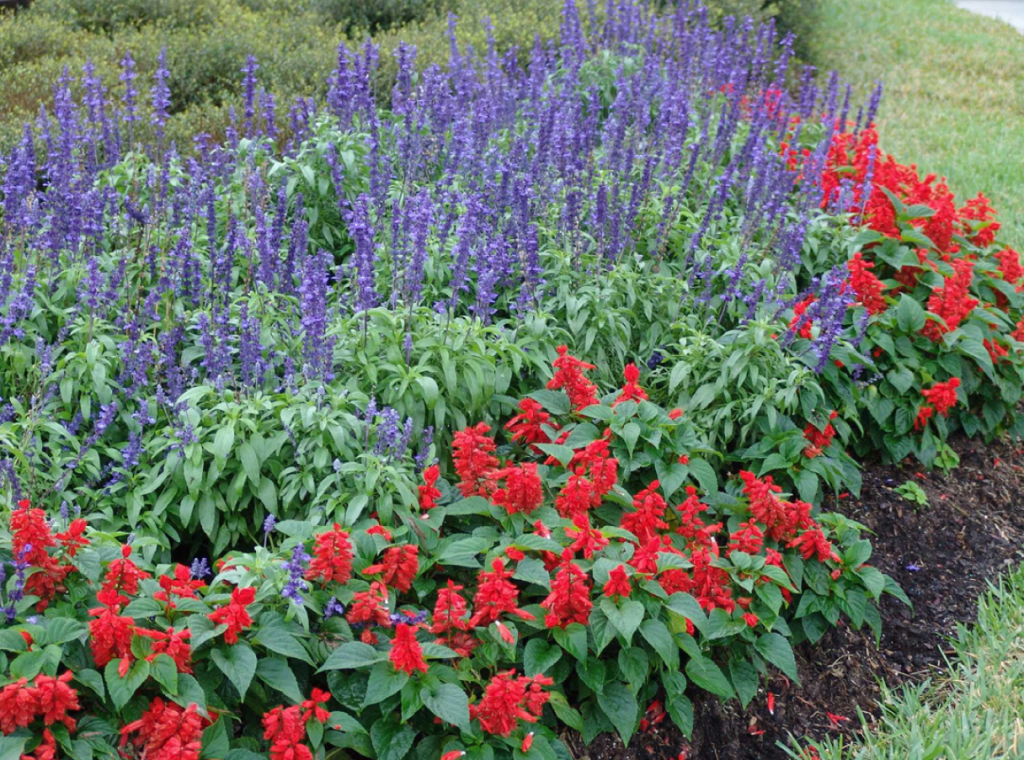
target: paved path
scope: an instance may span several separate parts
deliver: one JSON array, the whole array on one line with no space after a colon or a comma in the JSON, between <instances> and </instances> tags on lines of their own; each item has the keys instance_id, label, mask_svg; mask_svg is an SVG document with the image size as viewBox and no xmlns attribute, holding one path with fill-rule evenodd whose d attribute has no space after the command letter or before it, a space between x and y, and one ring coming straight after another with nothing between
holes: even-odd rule
<instances>
[{"instance_id":1,"label":"paved path","mask_svg":"<svg viewBox=\"0 0 1024 760\"><path fill-rule=\"evenodd\" d=\"M992 17L1008 22L1019 30L1024 32L1024 0L955 0L957 6L973 12Z\"/></svg>"}]
</instances>

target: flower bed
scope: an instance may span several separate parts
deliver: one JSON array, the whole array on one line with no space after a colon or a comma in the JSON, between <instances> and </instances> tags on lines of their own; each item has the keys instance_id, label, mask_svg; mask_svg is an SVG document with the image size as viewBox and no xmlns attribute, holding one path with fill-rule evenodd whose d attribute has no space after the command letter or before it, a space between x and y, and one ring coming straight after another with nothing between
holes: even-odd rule
<instances>
[{"instance_id":1,"label":"flower bed","mask_svg":"<svg viewBox=\"0 0 1024 760\"><path fill-rule=\"evenodd\" d=\"M217 560L213 580L208 564L150 566L126 546L76 520L54 535L44 511L23 501L13 513L11 550L16 559L7 632L1 643L12 680L0 693L3 733L38 743L34 758L75 751L73 712L86 711L94 735L155 757L173 746L186 757L260 747L260 721L272 758L309 757L323 747L339 747L378 757L404 756L415 744L422 755L556 752L558 723L579 730L587 741L611 729L629 742L648 703L660 699L668 716L688 735L694 723L687 685L748 704L769 664L797 679L791 641L814 640L843 617L856 628L866 623L879 634L878 600L885 591L906 598L890 579L866 563L872 553L857 524L837 514L812 515L811 504L786 500L772 481L745 471L709 506L685 480L707 466L694 452L695 434L679 409L667 412L648 401L631 364L624 388L601 401L583 363L562 349L547 389L522 400L501 450L484 422L456 433L453 454L458 481L442 491L436 465L425 470L417 512L352 530L297 521L266 523L263 548Z\"/></svg>"}]
</instances>

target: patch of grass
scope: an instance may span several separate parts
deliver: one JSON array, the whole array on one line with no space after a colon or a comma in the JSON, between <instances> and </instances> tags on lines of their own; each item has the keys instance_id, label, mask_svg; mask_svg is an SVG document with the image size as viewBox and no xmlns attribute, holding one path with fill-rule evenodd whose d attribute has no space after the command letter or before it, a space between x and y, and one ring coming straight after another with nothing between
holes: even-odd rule
<instances>
[{"instance_id":1,"label":"patch of grass","mask_svg":"<svg viewBox=\"0 0 1024 760\"><path fill-rule=\"evenodd\" d=\"M1024 36L1006 23L957 9L949 0L822 0L809 45L813 62L823 70L836 69L866 98L876 79L882 79L887 87L879 120L881 147L903 162L916 162L922 171L947 176L951 188L961 200L982 191L992 200L1004 227L999 239L1019 249L1024 248Z\"/></svg>"},{"instance_id":2,"label":"patch of grass","mask_svg":"<svg viewBox=\"0 0 1024 760\"><path fill-rule=\"evenodd\" d=\"M980 599L977 624L971 627L959 626L949 673L941 680L896 691L883 688L881 701L882 715L879 724L866 732L860 743L852 745L841 740L818 743L816 748L821 760L926 760L933 757L948 760L978 760L982 758L1017 758L1024 755L1024 570L1023 566ZM815 758L806 745L791 752L794 758Z\"/></svg>"}]
</instances>

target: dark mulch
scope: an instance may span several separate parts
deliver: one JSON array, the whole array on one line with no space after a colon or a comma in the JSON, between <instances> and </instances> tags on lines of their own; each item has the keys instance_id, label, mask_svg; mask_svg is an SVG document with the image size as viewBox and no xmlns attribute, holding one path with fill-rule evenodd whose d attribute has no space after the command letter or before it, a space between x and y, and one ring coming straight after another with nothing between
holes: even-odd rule
<instances>
[{"instance_id":1,"label":"dark mulch","mask_svg":"<svg viewBox=\"0 0 1024 760\"><path fill-rule=\"evenodd\" d=\"M791 735L813 737L857 730L857 707L872 721L877 714L878 680L892 686L929 677L944 665L943 651L957 624L975 620L977 599L990 582L1021 559L1024 542L1024 450L1009 445L960 440L953 443L963 463L948 476L907 467L867 467L861 500L843 499L825 508L840 511L870 528L875 549L870 563L896 579L914 603L914 612L888 596L882 605L883 633L880 647L869 633L841 627L830 632L816 645L797 648L800 687L777 675L745 712L735 702L723 704L710 697L695 703L695 733L688 742L668 721L634 738L627 750L616 737L602 736L586 750L571 742L578 760L674 760L684 751L686 760L779 760L790 756L777 745ZM928 493L930 507L917 507L891 490L912 478ZM766 691L775 693L775 715L767 712ZM827 713L851 719L833 726Z\"/></svg>"}]
</instances>

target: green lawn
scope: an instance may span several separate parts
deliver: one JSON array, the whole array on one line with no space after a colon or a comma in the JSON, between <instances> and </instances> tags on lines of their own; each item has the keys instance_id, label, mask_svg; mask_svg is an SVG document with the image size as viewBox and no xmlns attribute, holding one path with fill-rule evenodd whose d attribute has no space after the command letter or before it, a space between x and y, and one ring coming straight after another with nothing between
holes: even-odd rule
<instances>
[{"instance_id":1,"label":"green lawn","mask_svg":"<svg viewBox=\"0 0 1024 760\"><path fill-rule=\"evenodd\" d=\"M993 758L1019 758L1024 756L1024 567L1003 580L1000 586L991 590L980 600L977 624L969 629L961 627L953 646L955 653L948 673L939 681L898 691L883 689L881 722L865 734L862 743L851 745L838 741L817 744L821 760L987 760ZM807 751L802 757L814 757Z\"/></svg>"},{"instance_id":2,"label":"green lawn","mask_svg":"<svg viewBox=\"0 0 1024 760\"><path fill-rule=\"evenodd\" d=\"M887 85L879 122L882 148L904 163L916 163L922 171L947 176L951 188L962 199L982 191L991 198L1004 226L1003 241L1024 250L1024 36L1007 24L960 10L947 0L820 0L820 16L809 44L812 62L824 70L835 69L865 97L878 78Z\"/></svg>"}]
</instances>

